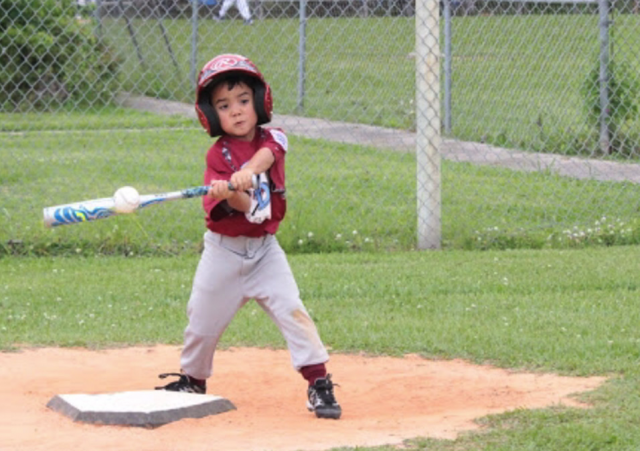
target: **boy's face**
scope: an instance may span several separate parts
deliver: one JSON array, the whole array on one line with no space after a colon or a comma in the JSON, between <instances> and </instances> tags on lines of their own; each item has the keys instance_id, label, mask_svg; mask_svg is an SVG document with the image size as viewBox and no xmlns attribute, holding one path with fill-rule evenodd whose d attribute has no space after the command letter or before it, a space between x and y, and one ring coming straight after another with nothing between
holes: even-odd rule
<instances>
[{"instance_id":1,"label":"boy's face","mask_svg":"<svg viewBox=\"0 0 640 451\"><path fill-rule=\"evenodd\" d=\"M242 82L236 83L230 90L226 82L222 82L213 89L211 97L211 103L217 114L220 121L220 125L224 132L231 136L244 141L250 141L254 139L258 119L254 108L253 91L250 86Z\"/></svg>"}]
</instances>

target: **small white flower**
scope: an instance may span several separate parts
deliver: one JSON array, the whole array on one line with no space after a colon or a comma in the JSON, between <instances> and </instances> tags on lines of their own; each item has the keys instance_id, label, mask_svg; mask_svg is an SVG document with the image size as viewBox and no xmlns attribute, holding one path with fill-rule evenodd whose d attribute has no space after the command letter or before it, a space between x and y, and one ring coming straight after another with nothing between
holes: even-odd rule
<instances>
[{"instance_id":1,"label":"small white flower","mask_svg":"<svg viewBox=\"0 0 640 451\"><path fill-rule=\"evenodd\" d=\"M298 245L303 245L304 241L301 239L298 240Z\"/></svg>"},{"instance_id":2,"label":"small white flower","mask_svg":"<svg viewBox=\"0 0 640 451\"><path fill-rule=\"evenodd\" d=\"M353 230L352 234L354 235L354 236L358 234L358 231L357 230Z\"/></svg>"},{"instance_id":3,"label":"small white flower","mask_svg":"<svg viewBox=\"0 0 640 451\"><path fill-rule=\"evenodd\" d=\"M339 233L337 233L335 238L337 239L335 240L340 240L342 237L343 236Z\"/></svg>"},{"instance_id":4,"label":"small white flower","mask_svg":"<svg viewBox=\"0 0 640 451\"><path fill-rule=\"evenodd\" d=\"M312 238L314 236L313 232L308 232L307 236L309 237L307 238Z\"/></svg>"}]
</instances>

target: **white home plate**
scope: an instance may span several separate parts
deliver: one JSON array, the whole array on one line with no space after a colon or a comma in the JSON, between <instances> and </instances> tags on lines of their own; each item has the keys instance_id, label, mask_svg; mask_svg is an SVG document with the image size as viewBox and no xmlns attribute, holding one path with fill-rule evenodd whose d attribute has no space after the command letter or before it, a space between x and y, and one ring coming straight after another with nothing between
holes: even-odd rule
<instances>
[{"instance_id":1,"label":"white home plate","mask_svg":"<svg viewBox=\"0 0 640 451\"><path fill-rule=\"evenodd\" d=\"M228 400L218 396L176 392L172 392L164 390L147 390L88 395L89 394L70 394L56 395L47 403L47 407L63 414L78 422L112 425L121 425L145 427L152 428L185 418L200 418L236 409L234 405Z\"/></svg>"}]
</instances>

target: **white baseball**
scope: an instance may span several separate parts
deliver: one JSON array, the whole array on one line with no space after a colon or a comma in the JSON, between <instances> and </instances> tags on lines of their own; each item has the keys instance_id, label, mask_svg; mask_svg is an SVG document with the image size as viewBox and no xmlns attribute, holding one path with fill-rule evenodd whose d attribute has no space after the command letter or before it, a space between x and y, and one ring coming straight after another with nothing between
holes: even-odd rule
<instances>
[{"instance_id":1,"label":"white baseball","mask_svg":"<svg viewBox=\"0 0 640 451\"><path fill-rule=\"evenodd\" d=\"M116 212L121 213L132 213L140 204L140 195L136 189L129 186L125 186L117 190L114 195L115 207Z\"/></svg>"}]
</instances>

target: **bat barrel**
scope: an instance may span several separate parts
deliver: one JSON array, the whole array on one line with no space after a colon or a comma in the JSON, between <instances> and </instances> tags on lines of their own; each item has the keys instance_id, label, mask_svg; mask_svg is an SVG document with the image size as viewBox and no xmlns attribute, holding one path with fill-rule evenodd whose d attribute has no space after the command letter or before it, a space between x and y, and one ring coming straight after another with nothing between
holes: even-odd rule
<instances>
[{"instance_id":1,"label":"bat barrel","mask_svg":"<svg viewBox=\"0 0 640 451\"><path fill-rule=\"evenodd\" d=\"M43 208L43 215L44 223L46 227L56 227L62 225L66 225L92 221L114 216L119 214L115 208L115 200L112 198L103 198ZM206 196L209 190L210 186L199 186L177 191L158 194L140 195L140 203L137 208L138 209L152 205L174 200ZM254 188L257 184L254 177Z\"/></svg>"},{"instance_id":2,"label":"bat barrel","mask_svg":"<svg viewBox=\"0 0 640 451\"><path fill-rule=\"evenodd\" d=\"M115 205L113 198L103 198L55 206L44 208L43 213L44 223L46 227L54 227L64 225L93 221L116 215L117 214L114 209Z\"/></svg>"}]
</instances>

